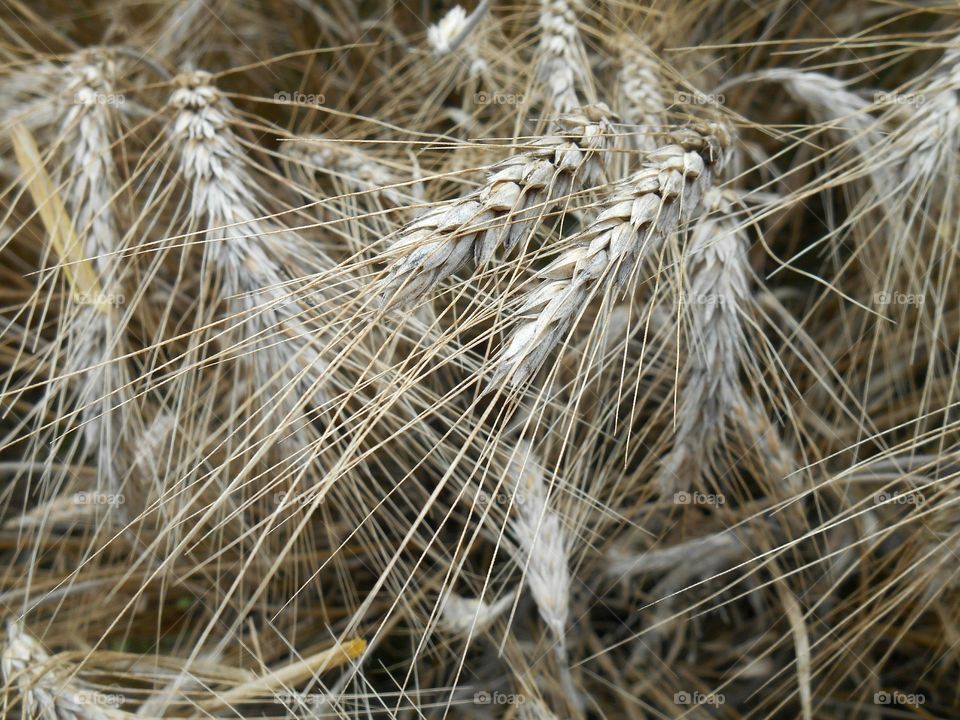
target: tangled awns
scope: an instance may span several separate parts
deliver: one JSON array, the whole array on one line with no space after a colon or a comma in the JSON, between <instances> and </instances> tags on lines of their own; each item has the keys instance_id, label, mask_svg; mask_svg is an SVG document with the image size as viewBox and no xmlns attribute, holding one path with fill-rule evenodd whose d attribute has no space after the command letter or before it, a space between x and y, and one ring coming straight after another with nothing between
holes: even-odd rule
<instances>
[{"instance_id":1,"label":"tangled awns","mask_svg":"<svg viewBox=\"0 0 960 720\"><path fill-rule=\"evenodd\" d=\"M951 0L684 0L407 0L7 0L0 16L0 718L115 720L123 718L444 718L532 720L960 718L960 6Z\"/></svg>"}]
</instances>

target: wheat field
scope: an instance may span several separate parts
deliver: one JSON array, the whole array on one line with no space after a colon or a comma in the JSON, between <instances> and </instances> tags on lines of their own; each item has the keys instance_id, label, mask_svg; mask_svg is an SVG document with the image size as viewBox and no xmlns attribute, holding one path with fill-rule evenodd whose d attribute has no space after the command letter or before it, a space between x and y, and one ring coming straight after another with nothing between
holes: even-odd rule
<instances>
[{"instance_id":1,"label":"wheat field","mask_svg":"<svg viewBox=\"0 0 960 720\"><path fill-rule=\"evenodd\" d=\"M0 7L0 555L0 717L51 720L143 718L443 718L532 720L960 718L960 153L960 5L944 0L685 0L466 0L463 6L432 0L9 0Z\"/></svg>"}]
</instances>

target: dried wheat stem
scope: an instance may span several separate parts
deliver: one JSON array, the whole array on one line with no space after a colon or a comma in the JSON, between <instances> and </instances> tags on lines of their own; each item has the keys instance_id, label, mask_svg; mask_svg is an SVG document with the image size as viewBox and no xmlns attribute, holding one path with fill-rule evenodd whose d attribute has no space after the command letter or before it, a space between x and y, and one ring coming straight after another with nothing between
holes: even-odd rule
<instances>
[{"instance_id":1,"label":"dried wheat stem","mask_svg":"<svg viewBox=\"0 0 960 720\"><path fill-rule=\"evenodd\" d=\"M541 10L539 18L539 25L541 32L538 51L539 60L537 69L538 79L547 86L552 108L559 113L568 113L583 103L577 89L584 87L589 81L589 63L577 25L578 15L583 12L582 0L541 0Z\"/></svg>"},{"instance_id":2,"label":"dried wheat stem","mask_svg":"<svg viewBox=\"0 0 960 720\"><path fill-rule=\"evenodd\" d=\"M611 133L609 108L603 105L587 106L559 121L560 134L541 138L534 143L534 149L511 157L493 166L483 187L467 196L443 203L429 210L400 231L389 252L399 255L379 288L383 300L406 301L422 297L435 288L439 282L463 268L471 259L478 264L486 263L502 241L508 252L527 231L534 221L567 195L575 186L588 187L597 183L602 176L603 164L602 151L608 144Z\"/></svg>"},{"instance_id":3,"label":"dried wheat stem","mask_svg":"<svg viewBox=\"0 0 960 720\"><path fill-rule=\"evenodd\" d=\"M696 225L689 240L687 267L689 287L682 296L689 317L691 350L690 363L683 388L673 449L664 462L659 478L660 489L665 492L676 487L676 478L701 472L723 434L723 430L730 413L745 401L740 379L741 359L747 351L741 316L751 305L746 236L730 202L721 191L714 188L706 193L703 203L708 214Z\"/></svg>"},{"instance_id":4,"label":"dried wheat stem","mask_svg":"<svg viewBox=\"0 0 960 720\"><path fill-rule=\"evenodd\" d=\"M602 289L622 289L643 256L659 247L682 224L692 218L722 161L722 149L727 143L727 134L719 126L675 133L675 143L662 147L648 155L641 169L622 184L621 188L610 195L596 221L570 239L575 245L542 271L543 282L526 297L517 311L520 321L496 362L491 386L507 378L514 385L524 382L538 370L548 355L563 339L583 307Z\"/></svg>"}]
</instances>

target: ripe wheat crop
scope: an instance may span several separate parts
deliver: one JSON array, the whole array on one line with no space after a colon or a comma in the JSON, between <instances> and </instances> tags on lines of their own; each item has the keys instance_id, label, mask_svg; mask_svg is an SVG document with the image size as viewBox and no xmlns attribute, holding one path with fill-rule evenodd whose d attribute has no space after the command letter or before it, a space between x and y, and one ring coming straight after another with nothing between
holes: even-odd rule
<instances>
[{"instance_id":1,"label":"ripe wheat crop","mask_svg":"<svg viewBox=\"0 0 960 720\"><path fill-rule=\"evenodd\" d=\"M0 205L0 717L48 720L146 718L542 718L957 718L960 622L960 204L960 12L948 3L586 0L415 2L163 0L154 4L39 0L0 7Z\"/></svg>"}]
</instances>

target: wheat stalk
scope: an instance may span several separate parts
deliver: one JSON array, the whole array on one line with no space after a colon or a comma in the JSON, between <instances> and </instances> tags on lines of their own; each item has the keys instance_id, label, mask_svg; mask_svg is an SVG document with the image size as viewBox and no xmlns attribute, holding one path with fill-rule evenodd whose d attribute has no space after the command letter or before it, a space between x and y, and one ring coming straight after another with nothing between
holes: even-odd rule
<instances>
[{"instance_id":1,"label":"wheat stalk","mask_svg":"<svg viewBox=\"0 0 960 720\"><path fill-rule=\"evenodd\" d=\"M491 168L483 187L467 196L437 205L399 231L388 252L401 256L390 265L386 278L380 283L379 294L384 301L408 301L428 295L443 280L473 261L478 265L486 264L500 243L509 252L535 221L566 196L575 186L590 187L598 182L603 172L603 151L611 137L610 112L606 105L587 106L559 121L560 134L537 139L532 149L504 160Z\"/></svg>"},{"instance_id":2,"label":"wheat stalk","mask_svg":"<svg viewBox=\"0 0 960 720\"><path fill-rule=\"evenodd\" d=\"M563 339L583 307L603 288L618 289L624 286L641 259L658 248L667 237L695 215L704 194L711 185L714 173L722 166L722 148L728 144L727 133L716 125L702 130L691 130L675 134L675 142L648 154L642 168L607 198L597 219L570 239L573 246L542 271L543 282L525 296L515 312L516 328L496 360L490 386L496 385L505 379L515 385L523 383L539 369L548 355Z\"/></svg>"}]
</instances>

